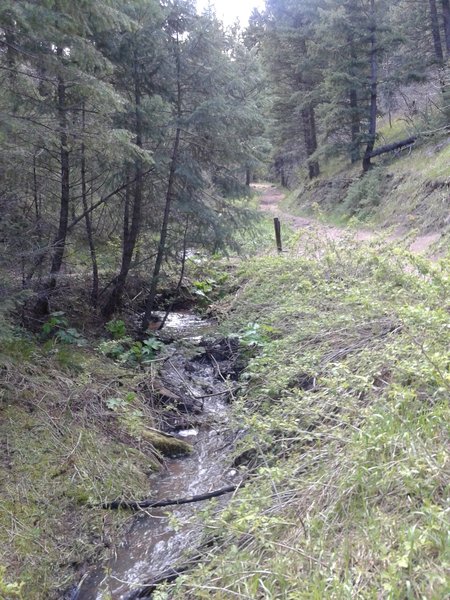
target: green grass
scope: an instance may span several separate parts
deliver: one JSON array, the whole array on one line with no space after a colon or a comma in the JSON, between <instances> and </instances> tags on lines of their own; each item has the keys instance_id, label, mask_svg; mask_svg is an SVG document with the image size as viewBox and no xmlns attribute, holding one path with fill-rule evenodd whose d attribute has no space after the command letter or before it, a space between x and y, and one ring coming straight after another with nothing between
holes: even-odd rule
<instances>
[{"instance_id":1,"label":"green grass","mask_svg":"<svg viewBox=\"0 0 450 600\"><path fill-rule=\"evenodd\" d=\"M250 482L238 492L222 514L205 516L207 529L217 542L197 570L180 578L167 597L178 598L345 599L442 599L449 590L448 487L449 478L448 438L450 375L449 330L450 291L449 260L434 264L392 248L387 252L378 246L359 248L344 241L325 247L322 240L320 262L294 256L264 257L246 262L239 274L241 288L234 302L223 332L243 332L251 322L260 324L268 332L261 350L256 350L241 381L247 385L235 405L236 428L247 433L235 453L253 449L254 459Z\"/></svg>"},{"instance_id":2,"label":"green grass","mask_svg":"<svg viewBox=\"0 0 450 600\"><path fill-rule=\"evenodd\" d=\"M146 407L143 394L138 391L143 375L119 367L87 350L56 344L39 345L34 340L11 334L2 338L0 357L2 380L0 391L0 563L0 599L14 597L12 589L2 592L2 584L22 582L22 599L36 600L57 598L89 561L99 560L109 546L119 542L130 515L117 512L107 514L101 509L86 506L122 496L130 498L149 496L149 473L158 467L157 453L152 443L139 433L144 424L153 424L152 415ZM135 389L129 415L108 409L108 400Z\"/></svg>"}]
</instances>

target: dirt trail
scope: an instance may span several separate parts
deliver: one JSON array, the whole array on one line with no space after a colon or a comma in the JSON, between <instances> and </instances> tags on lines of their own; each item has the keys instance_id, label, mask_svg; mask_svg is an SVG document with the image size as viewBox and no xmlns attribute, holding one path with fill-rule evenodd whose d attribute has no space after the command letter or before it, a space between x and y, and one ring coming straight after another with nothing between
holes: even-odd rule
<instances>
[{"instance_id":1,"label":"dirt trail","mask_svg":"<svg viewBox=\"0 0 450 600\"><path fill-rule=\"evenodd\" d=\"M269 213L276 217L296 230L310 230L320 234L320 236L329 241L335 241L341 239L351 231L355 241L368 241L376 239L379 233L365 229L345 229L322 223L314 218L297 216L283 211L279 206L280 202L284 199L285 195L282 191L275 186L270 184L253 184L254 189L261 193L260 207L262 211ZM409 246L410 251L420 254L426 253L441 237L440 232L434 232L429 234L418 236ZM401 241L405 236L405 232L400 229L387 237L388 241Z\"/></svg>"}]
</instances>

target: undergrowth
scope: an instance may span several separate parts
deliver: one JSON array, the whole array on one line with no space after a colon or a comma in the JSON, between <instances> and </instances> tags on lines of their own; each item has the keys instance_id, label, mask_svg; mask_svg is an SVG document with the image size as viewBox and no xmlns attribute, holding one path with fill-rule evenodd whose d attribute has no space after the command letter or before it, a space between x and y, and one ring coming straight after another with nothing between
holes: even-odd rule
<instances>
[{"instance_id":1,"label":"undergrowth","mask_svg":"<svg viewBox=\"0 0 450 600\"><path fill-rule=\"evenodd\" d=\"M325 222L344 224L354 216L367 226L379 228L393 228L402 233L410 232L414 235L440 232L441 236L437 250L445 252L450 234L450 222L448 208L448 203L450 184L448 167L450 155L450 146L448 137L441 134L419 141L416 146L394 154L389 153L374 160L375 168L367 174L363 175L359 166L346 166L335 172L323 175L316 181L303 183L290 193L283 204L286 211L303 216L314 214L318 207Z\"/></svg>"},{"instance_id":2,"label":"undergrowth","mask_svg":"<svg viewBox=\"0 0 450 600\"><path fill-rule=\"evenodd\" d=\"M41 600L58 599L77 574L121 540L125 526L130 523L130 515L115 511L106 513L98 504L119 497L127 498L146 497L150 492L149 474L159 468L161 455L187 452L191 449L184 442L165 437L154 430L156 415L151 400L151 373L123 367L87 348L61 342L58 336L43 343L38 338L10 327L2 329L0 351L0 599L16 598Z\"/></svg>"},{"instance_id":3,"label":"undergrowth","mask_svg":"<svg viewBox=\"0 0 450 600\"><path fill-rule=\"evenodd\" d=\"M222 326L225 333L249 330L256 323L267 332L258 345L242 378L245 388L235 405L235 427L244 434L236 454L254 457L242 471L250 477L221 514L205 511L206 534L215 541L196 570L159 591L157 598L264 599L443 599L449 591L448 486L449 479L448 434L450 375L450 294L449 259L434 263L402 251L371 246L357 247L342 241L326 247L322 241L319 261L292 255L248 260L239 271L240 292L222 303L229 316Z\"/></svg>"}]
</instances>

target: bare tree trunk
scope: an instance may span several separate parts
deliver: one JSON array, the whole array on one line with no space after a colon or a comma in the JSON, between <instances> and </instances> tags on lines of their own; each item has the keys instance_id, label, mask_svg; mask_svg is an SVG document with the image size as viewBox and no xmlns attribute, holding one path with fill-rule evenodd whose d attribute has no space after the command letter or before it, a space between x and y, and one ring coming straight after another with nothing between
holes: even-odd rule
<instances>
[{"instance_id":1,"label":"bare tree trunk","mask_svg":"<svg viewBox=\"0 0 450 600\"><path fill-rule=\"evenodd\" d=\"M67 107L67 91L65 82L62 75L58 75L57 80L57 107L59 127L60 159L60 175L61 187L59 217L58 231L53 243L53 247L49 280L46 286L40 293L34 307L34 311L37 317L41 317L49 312L49 299L57 284L57 278L63 263L68 227L70 199L70 158L68 146ZM61 59L63 55L63 47L56 47L56 56Z\"/></svg>"},{"instance_id":2,"label":"bare tree trunk","mask_svg":"<svg viewBox=\"0 0 450 600\"><path fill-rule=\"evenodd\" d=\"M41 199L39 191L39 186L37 173L36 150L33 156L33 197L35 216L36 235L38 243L37 255L32 265L24 278L24 287L28 287L35 273L42 265L46 256L46 252L42 250L42 234Z\"/></svg>"},{"instance_id":3,"label":"bare tree trunk","mask_svg":"<svg viewBox=\"0 0 450 600\"><path fill-rule=\"evenodd\" d=\"M378 72L378 55L375 16L375 9L374 0L371 0L371 17L373 20L371 26L370 47L370 61L371 75L370 82L371 86L369 120L368 140L363 161L363 171L366 172L371 168L371 154L373 151L376 139L377 111Z\"/></svg>"},{"instance_id":4,"label":"bare tree trunk","mask_svg":"<svg viewBox=\"0 0 450 600\"><path fill-rule=\"evenodd\" d=\"M314 107L311 103L308 108L309 112L310 133L311 139L311 152L310 156L316 152L317 148L317 131L316 126L315 111ZM314 178L320 175L319 161L315 160L310 162L309 173L310 179Z\"/></svg>"},{"instance_id":5,"label":"bare tree trunk","mask_svg":"<svg viewBox=\"0 0 450 600\"><path fill-rule=\"evenodd\" d=\"M143 177L142 161L138 158L135 162L135 178L133 204L130 223L130 207L128 191L129 185L127 188L124 215L124 229L121 266L120 271L114 282L113 288L107 301L102 310L102 313L105 318L110 318L115 311L120 305L129 271L131 267L133 255L139 234L142 209L143 187ZM135 111L136 144L139 148L143 148L142 118L141 111L141 77L139 71L137 48L135 48L134 55L134 89Z\"/></svg>"},{"instance_id":6,"label":"bare tree trunk","mask_svg":"<svg viewBox=\"0 0 450 600\"><path fill-rule=\"evenodd\" d=\"M280 182L282 187L288 187L288 179L286 176L284 165L283 162L280 168Z\"/></svg>"},{"instance_id":7,"label":"bare tree trunk","mask_svg":"<svg viewBox=\"0 0 450 600\"><path fill-rule=\"evenodd\" d=\"M317 140L315 116L315 111L312 103L307 103L301 110L301 116L303 128L303 133L306 152L308 159L307 163L308 167L309 178L313 179L320 174L319 164L317 160L310 161L309 158L317 151ZM302 74L298 79L299 90L302 89L308 91L311 89L311 83L304 79ZM304 38L301 42L301 50L304 56L307 57L308 51Z\"/></svg>"},{"instance_id":8,"label":"bare tree trunk","mask_svg":"<svg viewBox=\"0 0 450 600\"><path fill-rule=\"evenodd\" d=\"M312 156L317 149L317 144L314 107L310 104L301 110L304 140L307 157ZM309 178L313 179L320 174L319 164L316 160L312 161L308 161L308 168Z\"/></svg>"},{"instance_id":9,"label":"bare tree trunk","mask_svg":"<svg viewBox=\"0 0 450 600\"><path fill-rule=\"evenodd\" d=\"M358 96L357 91L353 86L349 92L350 113L351 125L351 162L353 164L360 160L360 138L361 126L358 103ZM348 40L350 48L350 54L352 63L356 62L357 58L357 55L354 43L353 36L350 34ZM351 77L355 77L353 64L352 65Z\"/></svg>"},{"instance_id":10,"label":"bare tree trunk","mask_svg":"<svg viewBox=\"0 0 450 600\"><path fill-rule=\"evenodd\" d=\"M155 301L160 274L166 246L167 237L170 213L176 176L176 170L181 133L181 129L177 126L172 154L169 176L166 194L164 214L160 232L160 236L157 253L149 292L146 301L145 310L141 328L141 334L144 334L148 328Z\"/></svg>"},{"instance_id":11,"label":"bare tree trunk","mask_svg":"<svg viewBox=\"0 0 450 600\"><path fill-rule=\"evenodd\" d=\"M440 33L439 21L437 9L436 0L429 0L430 9L431 27L432 34L434 46L434 50L437 61L441 64L443 63L444 59L443 51Z\"/></svg>"},{"instance_id":12,"label":"bare tree trunk","mask_svg":"<svg viewBox=\"0 0 450 600\"><path fill-rule=\"evenodd\" d=\"M99 284L98 267L92 227L91 216L88 210L87 188L86 181L86 153L84 137L85 133L85 103L83 100L82 109L82 133L81 156L81 186L83 209L85 216L86 231L89 248L92 267L92 278L91 301L92 304L95 308L97 305L99 289Z\"/></svg>"},{"instance_id":13,"label":"bare tree trunk","mask_svg":"<svg viewBox=\"0 0 450 600\"><path fill-rule=\"evenodd\" d=\"M168 182L166 192L164 214L160 232L160 236L154 268L149 292L146 299L145 311L142 321L140 333L143 337L148 328L155 301L163 259L165 253L168 229L171 207L176 180L176 173L181 135L181 126L180 122L182 111L181 67L178 33L177 35L176 55L177 81L177 95L176 114L177 122L171 159Z\"/></svg>"},{"instance_id":14,"label":"bare tree trunk","mask_svg":"<svg viewBox=\"0 0 450 600\"><path fill-rule=\"evenodd\" d=\"M9 71L8 72L8 78L12 89L14 89L16 78L16 67L14 47L15 41L15 37L13 31L13 26L11 21L11 25L5 30L6 54L6 59ZM15 113L16 107L14 104L13 107Z\"/></svg>"},{"instance_id":15,"label":"bare tree trunk","mask_svg":"<svg viewBox=\"0 0 450 600\"><path fill-rule=\"evenodd\" d=\"M359 143L360 139L360 122L358 108L358 104L357 91L354 89L350 89L349 96L351 115L351 160L352 164L353 164L359 161L360 157Z\"/></svg>"},{"instance_id":16,"label":"bare tree trunk","mask_svg":"<svg viewBox=\"0 0 450 600\"><path fill-rule=\"evenodd\" d=\"M60 134L60 159L61 187L60 208L58 232L53 245L54 249L51 266L51 275L50 288L54 289L56 285L56 278L60 271L62 266L64 255L67 232L70 200L70 165L68 144L67 123L66 90L65 82L62 76L58 76L58 85L57 89L58 103L58 111ZM62 58L63 49L58 47L57 50L57 56Z\"/></svg>"},{"instance_id":17,"label":"bare tree trunk","mask_svg":"<svg viewBox=\"0 0 450 600\"><path fill-rule=\"evenodd\" d=\"M164 327L166 322L169 315L172 310L176 300L178 299L184 279L186 263L187 251L187 237L189 226L189 214L186 218L186 221L183 239L183 245L181 261L181 268L178 282L174 294L173 300L170 305L167 309L158 330L162 330Z\"/></svg>"}]
</instances>

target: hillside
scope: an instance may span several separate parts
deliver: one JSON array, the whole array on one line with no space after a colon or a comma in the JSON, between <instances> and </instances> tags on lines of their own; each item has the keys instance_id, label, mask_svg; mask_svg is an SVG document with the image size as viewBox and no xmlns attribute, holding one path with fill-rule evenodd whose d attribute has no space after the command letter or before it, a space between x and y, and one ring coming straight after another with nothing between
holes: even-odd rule
<instances>
[{"instance_id":1,"label":"hillside","mask_svg":"<svg viewBox=\"0 0 450 600\"><path fill-rule=\"evenodd\" d=\"M450 0L265 0L251 15L247 28L220 22L212 0L204 8L190 0L2 0L0 12L0 600L442 600L449 597L450 194ZM281 219L282 239L274 243L274 216Z\"/></svg>"},{"instance_id":2,"label":"hillside","mask_svg":"<svg viewBox=\"0 0 450 600\"><path fill-rule=\"evenodd\" d=\"M212 289L220 280L224 297L211 307L220 322L220 334L240 342L234 350L247 365L239 378L240 391L232 404L229 427L238 441L231 456L221 458L234 470L238 488L222 513L212 510L214 504L198 504L194 514L203 518L203 540L195 568L158 592L160 598L371 598L380 593L389 598L444 598L448 583L448 539L447 535L449 379L449 257L432 262L380 237L357 240L352 229L327 239L316 226L286 237L285 254L276 257L271 249L242 261L221 259L202 265L204 283L197 282L197 291ZM58 598L58 590L71 588L102 557L116 553L132 523L128 512L110 513L89 505L115 498L144 498L152 493L148 472L159 468L162 455L188 451L183 442L157 433L163 412L154 410L161 393L165 394L153 365L114 363L97 350L114 351L115 343L81 339L61 320L46 343L17 329L3 334L2 363L4 383L1 410L4 447L2 466L2 562L8 569L2 581L4 598ZM262 225L260 240L270 232L270 223ZM117 321L110 332L123 334ZM117 356L135 356L122 349Z\"/></svg>"},{"instance_id":3,"label":"hillside","mask_svg":"<svg viewBox=\"0 0 450 600\"><path fill-rule=\"evenodd\" d=\"M246 332L251 360L241 379L245 386L234 406L234 427L245 435L234 453L245 484L218 517L205 510L206 537L211 542L200 566L160 595L164 598L262 598L267 599L418 598L443 599L448 589L448 433L450 373L449 351L449 258L434 263L393 246L386 248L386 242L354 243L351 233L339 240L314 239L314 232L309 232L308 246L319 257L305 256L305 239L300 239L301 259L295 239L285 255L261 257L240 265L237 275L239 290L220 305L220 312L227 315L222 327L224 332Z\"/></svg>"},{"instance_id":4,"label":"hillside","mask_svg":"<svg viewBox=\"0 0 450 600\"><path fill-rule=\"evenodd\" d=\"M410 245L419 236L427 236L435 252L445 253L448 246L450 230L450 137L438 137L396 154L391 154L380 160L372 171L364 176L358 167L332 168L312 182L304 182L289 194L285 207L299 215L319 215L326 221L344 226L352 219L353 226L389 233L399 240L403 238L409 239Z\"/></svg>"}]
</instances>

